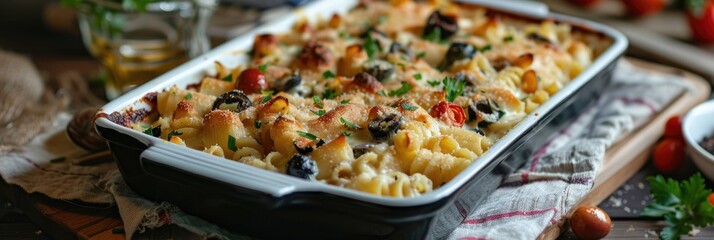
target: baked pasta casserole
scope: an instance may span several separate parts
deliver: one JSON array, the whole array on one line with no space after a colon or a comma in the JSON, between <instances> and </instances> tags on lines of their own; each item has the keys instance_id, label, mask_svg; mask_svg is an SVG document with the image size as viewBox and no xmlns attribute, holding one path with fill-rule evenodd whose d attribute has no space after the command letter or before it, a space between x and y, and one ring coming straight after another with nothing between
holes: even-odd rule
<instances>
[{"instance_id":1,"label":"baked pasta casserole","mask_svg":"<svg viewBox=\"0 0 714 240\"><path fill-rule=\"evenodd\" d=\"M261 34L255 37L249 63L232 69L216 61L217 72L184 89L175 86L162 92L148 94L145 98L154 105L154 111L141 121L129 124L132 128L176 144L200 150L210 154L271 171L382 196L409 197L425 194L448 182L487 151L492 144L586 68L607 42L569 25L549 20L535 22L477 7L441 1L416 2L405 0L364 1L349 13L314 22L298 21L290 32L281 34Z\"/></svg>"}]
</instances>

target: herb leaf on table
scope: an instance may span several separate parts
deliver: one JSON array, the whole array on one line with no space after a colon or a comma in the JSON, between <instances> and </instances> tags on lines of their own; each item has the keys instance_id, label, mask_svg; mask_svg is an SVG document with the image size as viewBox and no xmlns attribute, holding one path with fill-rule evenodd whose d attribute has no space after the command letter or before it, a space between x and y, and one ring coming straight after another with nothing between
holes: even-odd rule
<instances>
[{"instance_id":1,"label":"herb leaf on table","mask_svg":"<svg viewBox=\"0 0 714 240\"><path fill-rule=\"evenodd\" d=\"M640 215L650 217L663 217L666 222L666 227L660 232L660 239L671 240L679 239L679 236L687 234L695 227L704 227L714 224L714 207L708 202L707 197L711 194L712 190L705 187L705 180L698 172L687 180L680 182L670 178L666 179L660 175L653 177L648 177L647 179L651 186L651 191L654 201L648 204Z\"/></svg>"}]
</instances>

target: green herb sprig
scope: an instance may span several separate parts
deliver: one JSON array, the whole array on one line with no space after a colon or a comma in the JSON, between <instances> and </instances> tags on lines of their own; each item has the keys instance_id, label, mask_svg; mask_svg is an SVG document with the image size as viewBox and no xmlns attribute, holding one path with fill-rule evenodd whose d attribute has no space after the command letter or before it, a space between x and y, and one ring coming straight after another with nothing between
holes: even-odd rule
<instances>
[{"instance_id":1,"label":"green herb sprig","mask_svg":"<svg viewBox=\"0 0 714 240\"><path fill-rule=\"evenodd\" d=\"M687 234L695 227L705 227L714 224L714 207L708 202L707 197L712 193L712 189L706 189L705 184L705 179L698 173L681 182L671 179L666 179L659 175L655 177L648 177L647 179L650 184L653 197L653 201L648 204L641 214L642 216L653 217L664 217L667 226L660 232L660 238L666 240L673 240L678 239L682 235Z\"/></svg>"},{"instance_id":2,"label":"green herb sprig","mask_svg":"<svg viewBox=\"0 0 714 240\"><path fill-rule=\"evenodd\" d=\"M453 102L454 101L456 97L460 96L463 94L466 83L466 81L461 80L454 78L449 77L445 77L442 81L442 82L444 86L444 90L446 93L446 97L449 102Z\"/></svg>"}]
</instances>

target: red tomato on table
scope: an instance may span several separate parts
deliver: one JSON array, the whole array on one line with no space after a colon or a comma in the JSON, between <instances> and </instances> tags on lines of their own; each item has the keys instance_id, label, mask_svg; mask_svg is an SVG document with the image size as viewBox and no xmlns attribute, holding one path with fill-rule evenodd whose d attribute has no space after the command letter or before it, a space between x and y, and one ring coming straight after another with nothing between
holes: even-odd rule
<instances>
[{"instance_id":1,"label":"red tomato on table","mask_svg":"<svg viewBox=\"0 0 714 240\"><path fill-rule=\"evenodd\" d=\"M709 43L714 42L714 4L709 0L686 0L685 2L687 9L687 19L693 36L695 40Z\"/></svg>"},{"instance_id":2,"label":"red tomato on table","mask_svg":"<svg viewBox=\"0 0 714 240\"><path fill-rule=\"evenodd\" d=\"M671 174L676 172L682 167L685 158L684 143L677 139L666 138L659 143L656 147L654 151L653 156L654 166L661 172L667 174Z\"/></svg>"},{"instance_id":3,"label":"red tomato on table","mask_svg":"<svg viewBox=\"0 0 714 240\"><path fill-rule=\"evenodd\" d=\"M664 8L665 4L665 0L620 0L625 5L628 14L634 16L639 17L649 15L658 12Z\"/></svg>"},{"instance_id":4,"label":"red tomato on table","mask_svg":"<svg viewBox=\"0 0 714 240\"><path fill-rule=\"evenodd\" d=\"M667 138L677 139L681 141L684 141L681 124L681 117L677 116L674 116L667 120L665 127L664 136Z\"/></svg>"}]
</instances>

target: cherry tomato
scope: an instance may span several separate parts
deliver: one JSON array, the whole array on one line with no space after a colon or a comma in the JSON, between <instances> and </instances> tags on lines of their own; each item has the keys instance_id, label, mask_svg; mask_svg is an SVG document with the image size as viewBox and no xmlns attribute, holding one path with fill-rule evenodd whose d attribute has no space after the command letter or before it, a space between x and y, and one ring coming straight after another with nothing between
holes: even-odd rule
<instances>
[{"instance_id":1,"label":"cherry tomato","mask_svg":"<svg viewBox=\"0 0 714 240\"><path fill-rule=\"evenodd\" d=\"M666 174L670 174L674 173L679 170L682 166L684 161L685 155L684 144L680 140L674 139L666 138L659 143L656 147L654 151L653 156L654 166L661 172Z\"/></svg>"},{"instance_id":2,"label":"cherry tomato","mask_svg":"<svg viewBox=\"0 0 714 240\"><path fill-rule=\"evenodd\" d=\"M608 214L601 209L594 206L581 206L573 214L570 220L571 228L577 237L584 240L599 239L603 238L609 234L611 227L611 220Z\"/></svg>"},{"instance_id":3,"label":"cherry tomato","mask_svg":"<svg viewBox=\"0 0 714 240\"><path fill-rule=\"evenodd\" d=\"M600 2L600 0L569 0L569 2L579 6L586 7L590 7L594 6Z\"/></svg>"},{"instance_id":4,"label":"cherry tomato","mask_svg":"<svg viewBox=\"0 0 714 240\"><path fill-rule=\"evenodd\" d=\"M681 122L681 118L678 116L672 116L666 123L665 127L664 136L667 138L677 139L681 141L683 141L684 140L682 132Z\"/></svg>"},{"instance_id":5,"label":"cherry tomato","mask_svg":"<svg viewBox=\"0 0 714 240\"><path fill-rule=\"evenodd\" d=\"M634 16L639 17L649 15L658 12L665 7L665 0L621 0L625 6L628 14Z\"/></svg>"},{"instance_id":6,"label":"cherry tomato","mask_svg":"<svg viewBox=\"0 0 714 240\"><path fill-rule=\"evenodd\" d=\"M687 8L687 14L686 14L690 29L691 29L694 39L701 42L710 43L714 42L714 4L712 1L708 1L686 0L685 4Z\"/></svg>"},{"instance_id":7,"label":"cherry tomato","mask_svg":"<svg viewBox=\"0 0 714 240\"><path fill-rule=\"evenodd\" d=\"M260 93L260 91L269 88L266 81L265 76L259 69L255 68L250 68L243 71L239 76L235 84L235 88L242 91L247 94Z\"/></svg>"},{"instance_id":8,"label":"cherry tomato","mask_svg":"<svg viewBox=\"0 0 714 240\"><path fill-rule=\"evenodd\" d=\"M714 206L714 193L712 193L708 196L708 200L711 205Z\"/></svg>"},{"instance_id":9,"label":"cherry tomato","mask_svg":"<svg viewBox=\"0 0 714 240\"><path fill-rule=\"evenodd\" d=\"M462 107L456 104L451 103L442 101L432 107L430 111L430 115L435 118L439 119L443 122L452 126L459 127L463 126L466 119L466 115Z\"/></svg>"}]
</instances>

